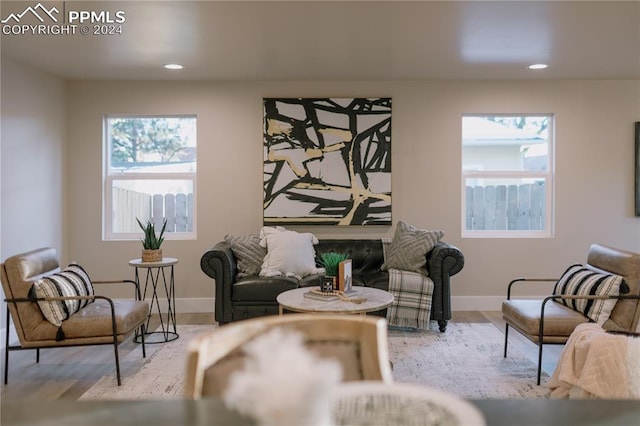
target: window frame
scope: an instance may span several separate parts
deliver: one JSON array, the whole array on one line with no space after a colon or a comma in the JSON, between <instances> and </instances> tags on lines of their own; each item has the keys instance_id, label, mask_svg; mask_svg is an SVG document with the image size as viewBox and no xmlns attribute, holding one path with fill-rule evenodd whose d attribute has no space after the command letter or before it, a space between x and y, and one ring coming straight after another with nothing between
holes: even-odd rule
<instances>
[{"instance_id":1,"label":"window frame","mask_svg":"<svg viewBox=\"0 0 640 426\"><path fill-rule=\"evenodd\" d=\"M113 232L113 222L112 218L113 210L113 183L119 180L160 180L191 181L193 197L192 227L192 231L182 232L168 232L164 233L165 240L195 240L197 236L197 157L196 153L196 171L192 172L167 173L149 172L140 173L132 172L111 174L111 142L109 138L109 120L121 118L133 119L138 118L150 119L157 118L192 118L196 120L196 151L197 149L197 114L150 115L128 114L112 114L103 116L103 166L102 221L102 241L122 241L139 240L142 232Z\"/></svg>"},{"instance_id":2,"label":"window frame","mask_svg":"<svg viewBox=\"0 0 640 426\"><path fill-rule=\"evenodd\" d=\"M548 117L547 156L547 171L529 171L521 170L506 171L502 170L498 171L464 170L463 158L464 154L463 140L464 136L461 132L461 153L460 157L461 177L461 238L553 238L555 230L555 124L556 119L555 114L549 113L466 113L461 116L461 130L464 117ZM545 183L545 219L544 228L539 230L466 230L466 214L467 210L466 183L468 179L497 179L543 179Z\"/></svg>"}]
</instances>

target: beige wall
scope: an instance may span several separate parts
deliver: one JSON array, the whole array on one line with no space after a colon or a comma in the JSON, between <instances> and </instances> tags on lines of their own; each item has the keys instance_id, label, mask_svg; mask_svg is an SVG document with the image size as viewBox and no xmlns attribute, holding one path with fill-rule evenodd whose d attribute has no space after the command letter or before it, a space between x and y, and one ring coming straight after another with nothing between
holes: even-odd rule
<instances>
[{"instance_id":1,"label":"beige wall","mask_svg":"<svg viewBox=\"0 0 640 426\"><path fill-rule=\"evenodd\" d=\"M262 174L262 97L328 97L391 96L393 100L392 178L393 222L401 219L420 227L445 230L445 240L458 246L465 254L466 266L453 280L454 309L498 309L508 280L516 276L558 276L569 263L582 261L590 243L597 242L640 252L640 218L633 217L633 122L640 120L640 81L593 81L475 82L453 81L400 82L139 82L76 81L68 83L68 226L65 234L69 257L85 264L96 278L133 275L127 260L139 256L140 242L103 242L101 236L102 117L106 114L198 114L198 152L197 241L167 241L164 246L165 255L177 257L177 294L179 310L210 309L214 283L201 272L199 264L201 253L228 233L255 233L261 228ZM554 113L556 117L556 226L554 239L461 239L460 119L463 113L494 113ZM318 237L374 237L392 235L394 228L344 228L316 227L295 229L314 232Z\"/></svg>"},{"instance_id":2,"label":"beige wall","mask_svg":"<svg viewBox=\"0 0 640 426\"><path fill-rule=\"evenodd\" d=\"M0 185L1 189L0 216L0 259L39 247L48 246L55 248L64 256L64 221L65 198L63 169L66 138L66 117L65 84L62 80L2 58L1 70L1 150ZM2 302L1 322L4 331L5 307Z\"/></svg>"},{"instance_id":3,"label":"beige wall","mask_svg":"<svg viewBox=\"0 0 640 426\"><path fill-rule=\"evenodd\" d=\"M640 252L640 219L633 217L633 122L640 120L640 81L488 82L299 82L295 83L145 82L69 82L66 87L63 81L21 65L2 60L2 183L0 247L2 257L47 244L60 249L63 259L76 260L86 265L95 279L133 276L127 260L139 256L139 242L103 242L101 236L102 117L106 114L198 114L199 163L197 208L198 240L165 242L165 254L180 258L177 269L179 309L200 311L212 307L213 283L199 269L200 254L227 233L257 232L261 226L262 168L261 129L261 98L271 96L389 96L393 97L393 221L405 220L418 226L446 231L445 239L463 249L467 261L464 270L453 279L454 309L498 309L507 280L522 275L557 276L568 263L582 260L589 244L594 241ZM460 234L460 116L464 113L556 113L556 231L553 239L461 239ZM344 228L316 227L296 229L313 232L320 237L374 237L393 234L393 228Z\"/></svg>"}]
</instances>

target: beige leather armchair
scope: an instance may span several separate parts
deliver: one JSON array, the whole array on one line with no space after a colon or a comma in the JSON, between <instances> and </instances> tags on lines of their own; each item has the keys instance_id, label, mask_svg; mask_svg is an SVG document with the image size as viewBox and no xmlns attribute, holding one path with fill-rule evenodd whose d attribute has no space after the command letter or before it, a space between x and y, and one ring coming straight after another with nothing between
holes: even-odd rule
<instances>
[{"instance_id":1,"label":"beige leather armchair","mask_svg":"<svg viewBox=\"0 0 640 426\"><path fill-rule=\"evenodd\" d=\"M56 298L42 298L36 300L72 300L93 299L93 301L63 322L64 338L60 337L58 328L46 319L36 301L29 293L33 282L44 277L61 271L56 251L52 248L42 248L7 258L1 268L1 279L7 305L7 331L12 319L19 341L19 345L10 345L8 331L6 335L5 350L4 383L8 383L9 352L15 350L36 349L36 362L39 362L40 349L47 348L93 345L113 345L115 357L117 384L121 385L118 345L134 332L139 331L142 337L143 357L146 356L144 342L144 324L150 311L148 303L140 300L140 291L136 286L134 300L115 300L102 296L72 296ZM92 281L92 284L116 284L129 283L135 285L133 280L112 281Z\"/></svg>"},{"instance_id":2,"label":"beige leather armchair","mask_svg":"<svg viewBox=\"0 0 640 426\"><path fill-rule=\"evenodd\" d=\"M622 276L628 289L624 295L614 296L589 296L551 295L542 299L520 299L512 297L516 287L520 288L526 282L538 284L546 282L558 282L557 278L519 278L508 283L507 298L502 305L502 314L506 322L505 331L504 357L507 357L508 334L510 326L539 346L538 355L537 384L540 384L543 344L565 344L578 324L593 322L580 312L559 303L562 299L574 299L593 300L602 299L617 300L609 317L603 325L604 329L610 332L624 333L628 334L636 331L640 317L640 254L596 244L592 244L588 252L585 267L599 273L608 273Z\"/></svg>"}]
</instances>

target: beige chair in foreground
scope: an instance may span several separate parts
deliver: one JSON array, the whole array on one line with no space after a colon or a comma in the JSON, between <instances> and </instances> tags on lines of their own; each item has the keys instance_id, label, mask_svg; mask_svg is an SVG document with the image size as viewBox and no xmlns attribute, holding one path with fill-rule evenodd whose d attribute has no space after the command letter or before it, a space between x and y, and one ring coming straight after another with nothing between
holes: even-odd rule
<instances>
[{"instance_id":1,"label":"beige chair in foreground","mask_svg":"<svg viewBox=\"0 0 640 426\"><path fill-rule=\"evenodd\" d=\"M140 300L140 292L133 280L109 281L91 281L91 285L102 284L133 284L134 300L115 300L99 295L85 296L48 297L36 299L29 294L33 283L42 278L61 272L56 250L52 248L43 248L10 257L2 264L1 279L7 306L6 324L8 330L11 318L20 342L19 346L9 345L9 332L6 333L5 349L4 380L5 386L8 380L9 352L15 350L36 349L36 362L39 362L40 349L92 345L113 345L115 358L117 383L121 385L118 345L134 332L139 331L142 337L142 352L145 357L144 334L144 324L150 311L148 303ZM58 327L47 320L37 302L55 303L69 300L90 302L68 318Z\"/></svg>"},{"instance_id":2,"label":"beige chair in foreground","mask_svg":"<svg viewBox=\"0 0 640 426\"><path fill-rule=\"evenodd\" d=\"M282 316L270 316L240 321L217 328L210 332L196 337L189 343L185 392L186 398L197 399L207 396L220 396L226 388L229 377L234 371L242 369L244 365L243 345L261 334L276 328L295 330L304 334L306 347L322 358L333 358L341 364L343 369L343 381L374 380L389 383L393 382L388 352L387 324L385 318L342 315L289 314Z\"/></svg>"},{"instance_id":3,"label":"beige chair in foreground","mask_svg":"<svg viewBox=\"0 0 640 426\"><path fill-rule=\"evenodd\" d=\"M595 321L582 313L581 309L596 309L594 302L610 301L613 307L610 315L602 325L605 330L624 334L631 334L636 330L640 317L640 254L596 244L592 244L588 252L587 261L583 266L594 276L593 283L610 273L621 276L628 290L624 295L614 296L601 293L597 295L593 285L590 295L552 294L543 299L518 299L512 297L512 288L516 284L530 282L539 285L543 282L558 282L557 278L519 278L510 282L507 292L507 300L502 303L502 314L506 322L505 333L504 356L507 357L508 332L511 327L539 346L538 355L537 384L540 384L543 344L565 344L577 325ZM571 283L572 276L569 270L562 278L563 283ZM570 305L585 302L583 307L579 305L573 308L560 303L563 299ZM589 313L593 317L593 312Z\"/></svg>"}]
</instances>

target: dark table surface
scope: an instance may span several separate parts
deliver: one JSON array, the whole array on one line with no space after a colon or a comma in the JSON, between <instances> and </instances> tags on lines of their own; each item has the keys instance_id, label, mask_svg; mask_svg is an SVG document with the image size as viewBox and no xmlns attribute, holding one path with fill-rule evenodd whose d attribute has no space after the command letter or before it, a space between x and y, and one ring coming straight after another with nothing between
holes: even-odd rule
<instances>
[{"instance_id":1,"label":"dark table surface","mask_svg":"<svg viewBox=\"0 0 640 426\"><path fill-rule=\"evenodd\" d=\"M63 426L87 425L96 426L140 425L171 426L252 425L253 423L234 412L227 410L221 400L216 398L210 398L197 401L189 400L119 401L79 401L67 400L45 401L2 401L0 423L4 426L50 425ZM636 400L568 400L522 399L494 400L470 400L484 415L487 425L558 426L616 425L627 426L640 425L640 401Z\"/></svg>"}]
</instances>

